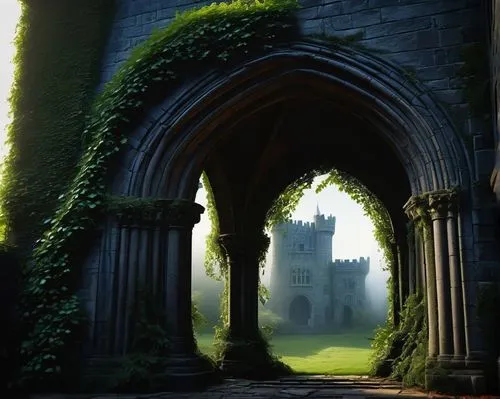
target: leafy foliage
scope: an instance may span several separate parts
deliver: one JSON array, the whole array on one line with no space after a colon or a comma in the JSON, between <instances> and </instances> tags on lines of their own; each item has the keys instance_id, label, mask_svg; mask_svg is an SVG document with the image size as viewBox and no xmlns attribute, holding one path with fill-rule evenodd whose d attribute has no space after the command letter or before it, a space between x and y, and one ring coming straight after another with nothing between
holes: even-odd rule
<instances>
[{"instance_id":1,"label":"leafy foliage","mask_svg":"<svg viewBox=\"0 0 500 399\"><path fill-rule=\"evenodd\" d=\"M290 220L292 214L295 210L301 198L302 198L306 189L311 189L314 178L318 176L320 172L314 171L310 171L299 178L289 185L284 190L273 203L266 216L266 224L265 226L266 230L270 230L274 226L281 223L285 223Z\"/></svg>"},{"instance_id":2,"label":"leafy foliage","mask_svg":"<svg viewBox=\"0 0 500 399\"><path fill-rule=\"evenodd\" d=\"M155 377L162 372L164 355L168 350L169 343L166 332L163 327L165 324L165 312L160 311L161 307L157 298L150 294L152 291L148 289L140 290L135 308L134 317L136 321L134 325L133 338L130 352L124 359L121 367L116 376L112 380L112 388L114 391L129 392L132 390L136 392L148 392L155 388Z\"/></svg>"},{"instance_id":3,"label":"leafy foliage","mask_svg":"<svg viewBox=\"0 0 500 399\"><path fill-rule=\"evenodd\" d=\"M224 281L225 272L228 269L227 258L219 241L220 231L218 215L215 200L208 176L203 172L201 179L207 195L207 212L211 227L210 231L206 238L206 249L204 263L206 275L218 281Z\"/></svg>"},{"instance_id":4,"label":"leafy foliage","mask_svg":"<svg viewBox=\"0 0 500 399\"><path fill-rule=\"evenodd\" d=\"M340 170L333 169L317 188L315 192L319 192L330 185L336 185L340 191L349 194L350 197L362 207L364 214L370 218L374 226L374 237L381 248L385 263L390 267L393 263L391 245L394 241L394 237L392 224L390 216L382 202L356 178Z\"/></svg>"},{"instance_id":5,"label":"leafy foliage","mask_svg":"<svg viewBox=\"0 0 500 399\"><path fill-rule=\"evenodd\" d=\"M58 197L64 192L75 175L76 167L81 151L81 133L84 127L85 118L94 94L93 90L99 78L101 54L105 44L114 2L106 0L75 0L68 2L51 0L40 2L21 0L22 14L17 27L15 43L16 49L14 82L10 97L12 121L7 130L7 139L10 149L2 169L2 185L0 189L0 226L8 227L8 239L26 256L30 254L33 244L46 227L42 224L55 210L59 201Z\"/></svg>"},{"instance_id":6,"label":"leafy foliage","mask_svg":"<svg viewBox=\"0 0 500 399\"><path fill-rule=\"evenodd\" d=\"M427 354L427 344L426 305L424 300L416 295L410 295L407 299L401 315L401 322L397 329L390 337L394 340L388 344L389 349L395 346L401 346L401 354L394 360L393 369L391 376L401 380L405 386L425 386L425 370Z\"/></svg>"},{"instance_id":7,"label":"leafy foliage","mask_svg":"<svg viewBox=\"0 0 500 399\"><path fill-rule=\"evenodd\" d=\"M126 133L144 117L145 111L162 99L167 91L193 74L211 67L224 67L250 54L263 53L270 50L277 41L288 39L295 31L291 11L297 6L294 0L265 0L261 2L238 1L216 4L178 15L171 25L154 33L147 41L134 50L132 55L95 100L89 115L84 133L86 145L74 178L67 191L59 197L60 203L54 216L45 221L47 230L37 242L32 261L34 266L29 272L24 303L24 314L28 332L22 348L26 382L51 380L55 383L60 374L73 368L65 355L78 352L78 332L84 321L75 292L75 275L73 266L83 250L81 243L86 241L83 234L90 232L106 209L105 177L112 160L127 141ZM49 120L61 120L51 113ZM27 184L34 176L20 180ZM59 175L59 171L51 165L50 170ZM14 148L18 151L20 147L15 143ZM12 159L18 159L13 151ZM45 189L51 183L44 182ZM27 41L24 45L28 47L31 42ZM11 174L8 180L15 180Z\"/></svg>"},{"instance_id":8,"label":"leafy foliage","mask_svg":"<svg viewBox=\"0 0 500 399\"><path fill-rule=\"evenodd\" d=\"M416 385L423 386L424 382L427 338L427 331L425 321L425 304L423 300L414 295L408 297L401 315L401 322L395 329L392 323L387 322L385 326L380 327L376 330L374 339L372 342L373 353L370 359L371 367L371 373L375 375L386 376L390 373L393 378L402 379L406 386L411 386ZM386 364L390 361L390 365Z\"/></svg>"}]
</instances>

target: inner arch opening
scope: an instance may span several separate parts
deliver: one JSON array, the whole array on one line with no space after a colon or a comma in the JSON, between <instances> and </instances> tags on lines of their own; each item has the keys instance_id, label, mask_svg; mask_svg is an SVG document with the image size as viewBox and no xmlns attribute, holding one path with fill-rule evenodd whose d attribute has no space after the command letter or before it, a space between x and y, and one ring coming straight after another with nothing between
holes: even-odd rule
<instances>
[{"instance_id":1,"label":"inner arch opening","mask_svg":"<svg viewBox=\"0 0 500 399\"><path fill-rule=\"evenodd\" d=\"M293 298L289 306L289 318L291 322L298 326L308 326L311 318L311 303L304 295L299 295Z\"/></svg>"}]
</instances>

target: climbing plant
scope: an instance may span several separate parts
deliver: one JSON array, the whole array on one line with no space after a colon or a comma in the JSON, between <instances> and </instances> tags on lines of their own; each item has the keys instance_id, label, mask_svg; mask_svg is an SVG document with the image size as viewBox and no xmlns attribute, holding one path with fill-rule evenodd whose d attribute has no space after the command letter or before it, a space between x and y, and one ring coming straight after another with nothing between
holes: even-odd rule
<instances>
[{"instance_id":1,"label":"climbing plant","mask_svg":"<svg viewBox=\"0 0 500 399\"><path fill-rule=\"evenodd\" d=\"M0 190L0 226L8 227L8 239L26 256L30 254L34 242L47 227L42 222L53 214L59 202L58 198L67 188L76 173L76 166L82 150L82 132L85 121L85 115L89 109L100 74L100 61L107 37L114 8L114 1L104 0L79 0L65 1L49 0L42 2L20 0L22 14L16 30L13 86L9 98L12 120L7 129L7 139L10 149L1 171L2 175Z\"/></svg>"},{"instance_id":2,"label":"climbing plant","mask_svg":"<svg viewBox=\"0 0 500 399\"><path fill-rule=\"evenodd\" d=\"M78 352L79 332L84 325L85 319L75 292L77 275L74 265L80 264L82 245L106 210L105 181L106 173L113 159L127 142L127 133L143 119L146 110L161 100L167 92L188 77L212 67L224 68L251 54L263 54L281 41L291 39L297 32L292 11L298 6L294 0L265 0L256 2L242 1L216 4L179 14L167 28L154 32L149 39L135 49L129 59L95 99L89 112L83 133L86 143L75 173L67 191L60 195L57 211L45 220L45 232L36 244L31 261L33 267L29 270L23 305L27 334L22 347L24 362L24 382L29 383L56 383L72 369L71 354ZM50 171L60 173L51 164Z\"/></svg>"}]
</instances>

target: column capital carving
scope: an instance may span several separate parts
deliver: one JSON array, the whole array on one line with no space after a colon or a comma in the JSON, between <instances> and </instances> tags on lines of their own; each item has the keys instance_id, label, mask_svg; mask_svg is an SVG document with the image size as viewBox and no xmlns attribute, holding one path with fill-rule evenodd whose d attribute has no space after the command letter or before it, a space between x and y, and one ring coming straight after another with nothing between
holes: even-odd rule
<instances>
[{"instance_id":1,"label":"column capital carving","mask_svg":"<svg viewBox=\"0 0 500 399\"><path fill-rule=\"evenodd\" d=\"M265 233L243 234L236 234L221 234L219 237L219 242L224 249L227 256L231 257L255 253L260 254L263 250L267 248L270 242L270 238Z\"/></svg>"},{"instance_id":2,"label":"column capital carving","mask_svg":"<svg viewBox=\"0 0 500 399\"><path fill-rule=\"evenodd\" d=\"M134 197L120 197L109 200L107 208L107 212L116 216L120 225L124 227L178 227L191 228L200 221L200 216L204 211L204 207L191 201L175 199L142 198Z\"/></svg>"},{"instance_id":3,"label":"column capital carving","mask_svg":"<svg viewBox=\"0 0 500 399\"><path fill-rule=\"evenodd\" d=\"M427 216L428 212L428 202L421 196L412 196L403 207L404 210L409 219L413 221L417 221Z\"/></svg>"},{"instance_id":4,"label":"column capital carving","mask_svg":"<svg viewBox=\"0 0 500 399\"><path fill-rule=\"evenodd\" d=\"M428 199L429 207L431 214L433 220L447 217L449 212L455 212L458 206L458 196L455 190L444 190L428 193Z\"/></svg>"}]
</instances>

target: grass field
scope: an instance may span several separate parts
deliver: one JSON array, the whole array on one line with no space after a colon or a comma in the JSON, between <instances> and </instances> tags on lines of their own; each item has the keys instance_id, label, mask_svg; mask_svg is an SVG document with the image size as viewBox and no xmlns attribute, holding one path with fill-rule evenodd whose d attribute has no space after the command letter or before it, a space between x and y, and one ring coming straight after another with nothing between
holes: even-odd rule
<instances>
[{"instance_id":1,"label":"grass field","mask_svg":"<svg viewBox=\"0 0 500 399\"><path fill-rule=\"evenodd\" d=\"M275 335L270 342L275 353L287 364L292 367L295 372L303 374L364 375L368 374L369 368L368 360L371 352L369 339L372 333L357 333L326 335ZM199 334L197 338L200 350L208 355L213 354L212 334Z\"/></svg>"}]
</instances>

